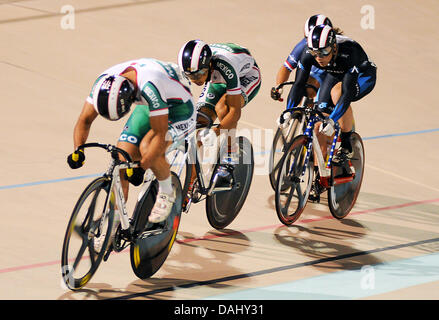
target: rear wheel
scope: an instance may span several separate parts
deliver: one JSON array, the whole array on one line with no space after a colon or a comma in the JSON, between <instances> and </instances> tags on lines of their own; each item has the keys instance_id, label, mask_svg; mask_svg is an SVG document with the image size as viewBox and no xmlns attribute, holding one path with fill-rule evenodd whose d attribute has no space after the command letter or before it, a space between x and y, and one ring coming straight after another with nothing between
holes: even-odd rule
<instances>
[{"instance_id":1,"label":"rear wheel","mask_svg":"<svg viewBox=\"0 0 439 320\"><path fill-rule=\"evenodd\" d=\"M360 190L364 172L364 146L361 137L357 133L353 132L351 136L351 142L354 153L350 163L346 162L343 166L332 166L332 175L334 180L334 184L328 192L328 204L332 215L337 219L341 219L347 216L355 204ZM352 181L347 176L346 180L348 181L343 183L343 178L336 179L347 175L346 173L353 171L350 167L351 165L354 169L354 175ZM342 182L338 183L337 184L337 180Z\"/></svg>"},{"instance_id":2,"label":"rear wheel","mask_svg":"<svg viewBox=\"0 0 439 320\"><path fill-rule=\"evenodd\" d=\"M114 215L114 210L113 203L109 202L111 208L104 208L109 195L109 190L111 183L106 177L100 177L91 182L81 195L75 206L68 225L63 244L61 264L62 266L62 276L65 284L72 290L77 290L87 284L98 268L103 258L109 242ZM95 242L100 236L104 237L103 243L100 250L96 252Z\"/></svg>"},{"instance_id":3,"label":"rear wheel","mask_svg":"<svg viewBox=\"0 0 439 320\"><path fill-rule=\"evenodd\" d=\"M179 225L182 207L182 187L177 175L171 171L172 179L172 184L176 191L176 200L168 217L164 222L155 224L149 223L148 220L149 215L155 203L158 191L158 184L157 179L153 181L141 199L137 204L133 215L135 239L131 245L130 250L130 257L132 269L136 276L142 279L150 277L158 271L168 256L175 240Z\"/></svg>"},{"instance_id":4,"label":"rear wheel","mask_svg":"<svg viewBox=\"0 0 439 320\"><path fill-rule=\"evenodd\" d=\"M235 179L235 188L229 191L219 192L206 197L206 212L208 220L211 226L216 229L222 229L228 226L236 217L240 211L245 201L249 191L252 180L254 168L254 158L252 145L247 138L241 136L238 137L239 153L239 163L235 165L233 172ZM214 171L215 173L219 164L219 160Z\"/></svg>"}]
</instances>

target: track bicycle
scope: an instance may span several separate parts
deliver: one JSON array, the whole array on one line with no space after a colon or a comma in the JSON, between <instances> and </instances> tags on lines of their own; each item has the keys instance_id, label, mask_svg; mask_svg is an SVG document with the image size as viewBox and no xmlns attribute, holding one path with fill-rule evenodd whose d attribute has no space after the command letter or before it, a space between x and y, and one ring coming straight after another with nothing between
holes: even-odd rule
<instances>
[{"instance_id":1,"label":"track bicycle","mask_svg":"<svg viewBox=\"0 0 439 320\"><path fill-rule=\"evenodd\" d=\"M309 119L307 118L308 114L304 110L312 109L314 106L313 100L305 96L298 107L294 108L294 112L290 112L293 110L286 109L281 114L281 118L285 115L290 117L286 122L284 126L278 126L275 134L273 140L269 158L269 178L272 189L275 190L276 186L278 171L282 156L286 150L286 148L293 138L304 133ZM294 85L294 81L280 83L276 88L278 90L288 85ZM317 90L312 86L307 84L305 88L311 88ZM279 101L283 101L283 99L279 99Z\"/></svg>"},{"instance_id":2,"label":"track bicycle","mask_svg":"<svg viewBox=\"0 0 439 320\"><path fill-rule=\"evenodd\" d=\"M289 144L280 162L275 193L275 201L277 216L283 224L290 225L298 219L306 206L312 186L318 194L328 191L328 204L332 216L338 219L342 219L348 215L355 203L360 190L364 172L364 148L362 140L358 133L352 131L351 138L351 143L354 152L352 159L336 164L332 162L333 157L339 147L339 137L341 130L339 124L335 123L335 133L327 153L327 161L323 156L314 128L316 123L324 120L325 116L318 109L304 110L310 118L304 133L294 138ZM319 168L314 179L314 162Z\"/></svg>"},{"instance_id":3,"label":"track bicycle","mask_svg":"<svg viewBox=\"0 0 439 320\"><path fill-rule=\"evenodd\" d=\"M132 268L137 277L144 279L150 277L159 269L166 259L173 245L178 229L180 220L182 199L182 189L179 177L174 171L174 167L178 167L176 171L180 174L185 166L171 161L172 184L176 191L176 200L168 217L165 221L155 224L148 222L148 217L154 205L158 191L158 182L150 169L145 172L144 181L138 196L132 219L128 217L124 196L120 180L120 170L127 169L133 169L139 166L139 162L133 162L127 152L110 144L88 143L78 147L78 150L93 147L102 148L111 154L111 164L105 173L91 182L81 194L74 208L68 225L63 244L61 264L62 268L62 277L67 287L72 290L78 290L87 284L95 273L102 261L106 261L112 251L119 252L130 246L130 259ZM116 208L120 215L120 224L111 240L111 234ZM99 237L104 237L101 247L95 246L97 239L103 240ZM120 160L119 153L126 161Z\"/></svg>"},{"instance_id":4,"label":"track bicycle","mask_svg":"<svg viewBox=\"0 0 439 320\"><path fill-rule=\"evenodd\" d=\"M186 172L186 177L191 176L193 168L195 168L196 179L193 182L192 188L189 188L189 179L184 179L188 182L184 184L184 190L190 189L187 195L188 199L184 211L188 212L191 205L206 200L205 208L209 224L216 229L223 229L229 225L236 217L240 211L247 197L252 180L254 168L254 157L252 144L246 137L242 136L236 137L238 146L238 162L232 166L226 165L228 171L232 178L230 186L217 186L220 173L221 158L227 146L227 137L220 139L220 143L216 145L217 154L211 162L207 164L207 171L203 163L201 152L201 148L196 141L197 133L201 130L208 130L215 125L209 116L199 111L198 116L201 121L197 121L197 129L190 144L193 148L189 150L189 154Z\"/></svg>"}]
</instances>

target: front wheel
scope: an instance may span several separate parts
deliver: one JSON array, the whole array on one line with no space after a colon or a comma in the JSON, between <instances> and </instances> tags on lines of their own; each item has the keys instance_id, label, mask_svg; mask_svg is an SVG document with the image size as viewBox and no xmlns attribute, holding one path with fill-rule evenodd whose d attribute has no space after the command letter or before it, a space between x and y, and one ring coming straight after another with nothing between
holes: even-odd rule
<instances>
[{"instance_id":1,"label":"front wheel","mask_svg":"<svg viewBox=\"0 0 439 320\"><path fill-rule=\"evenodd\" d=\"M279 169L275 193L275 203L277 215L280 221L286 225L291 225L299 218L307 203L313 180L313 167L311 163L307 147L308 143L308 137L301 135L293 139L286 153L282 159L280 164Z\"/></svg>"},{"instance_id":2,"label":"front wheel","mask_svg":"<svg viewBox=\"0 0 439 320\"><path fill-rule=\"evenodd\" d=\"M109 242L114 215L114 207L111 201L107 201L110 193L110 189L111 181L105 177L100 177L91 182L81 195L75 206L68 225L63 244L61 264L62 268L62 277L67 287L72 290L77 290L81 288L89 281L96 271L102 260ZM98 239L103 242L98 250L95 243ZM110 207L106 208L107 202Z\"/></svg>"},{"instance_id":3,"label":"front wheel","mask_svg":"<svg viewBox=\"0 0 439 320\"><path fill-rule=\"evenodd\" d=\"M328 203L332 216L338 219L342 219L347 216L355 204L360 190L364 172L365 155L364 154L364 146L361 138L359 134L353 132L351 136L351 143L354 153L351 160L350 159L351 164L346 164L348 167L352 165L355 173L352 181L333 185L328 192ZM333 165L332 168L332 176L336 177L342 173L343 167L337 167Z\"/></svg>"},{"instance_id":4,"label":"front wheel","mask_svg":"<svg viewBox=\"0 0 439 320\"><path fill-rule=\"evenodd\" d=\"M216 229L223 229L229 225L236 217L240 211L245 201L249 191L252 180L254 168L254 157L252 145L248 139L242 136L238 137L239 155L239 162L235 166L233 171L235 179L234 184L235 186L233 190L220 192L207 196L206 203L206 212L208 220L211 226ZM219 160L214 171L215 173L219 164Z\"/></svg>"},{"instance_id":5,"label":"front wheel","mask_svg":"<svg viewBox=\"0 0 439 320\"><path fill-rule=\"evenodd\" d=\"M302 133L303 129L301 123L302 116L297 118L293 118L288 127L284 129L278 127L278 128L273 139L272 147L270 152L269 161L269 176L270 184L273 190L275 190L277 181L278 171L282 157L286 150L288 143L296 136Z\"/></svg>"}]
</instances>

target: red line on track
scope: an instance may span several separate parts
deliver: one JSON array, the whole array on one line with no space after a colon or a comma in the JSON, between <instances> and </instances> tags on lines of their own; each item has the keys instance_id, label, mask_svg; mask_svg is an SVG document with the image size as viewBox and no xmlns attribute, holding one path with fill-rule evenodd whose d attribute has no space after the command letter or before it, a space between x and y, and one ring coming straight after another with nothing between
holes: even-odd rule
<instances>
[{"instance_id":1,"label":"red line on track","mask_svg":"<svg viewBox=\"0 0 439 320\"><path fill-rule=\"evenodd\" d=\"M199 238L190 238L182 240L177 240L176 243L187 243L196 241L207 240L228 236L235 234L246 233L275 228L280 227L285 225L281 224L275 224L277 225L272 225L242 230L234 232L224 233L204 236ZM402 204L389 206L378 208L356 211L349 213L349 216L383 211L403 208L418 205L429 203L439 202L439 198L435 198L437 199L433 199L418 201L410 202ZM38 268L60 264L60 260L56 261L46 262L40 263L27 265L0 269L0 274L18 271ZM332 219L335 219L331 216L318 217L320 218L299 220L295 225L308 223ZM128 249L127 249L121 252L128 252Z\"/></svg>"}]
</instances>

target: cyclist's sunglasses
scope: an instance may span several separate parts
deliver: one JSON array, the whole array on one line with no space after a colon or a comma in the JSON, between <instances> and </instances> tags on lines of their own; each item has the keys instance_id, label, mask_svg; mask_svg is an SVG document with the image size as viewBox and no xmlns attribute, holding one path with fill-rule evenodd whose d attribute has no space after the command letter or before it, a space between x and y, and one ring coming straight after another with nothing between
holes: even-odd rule
<instances>
[{"instance_id":1,"label":"cyclist's sunglasses","mask_svg":"<svg viewBox=\"0 0 439 320\"><path fill-rule=\"evenodd\" d=\"M330 46L328 47L316 50L312 50L310 49L308 50L310 54L314 57L318 57L320 58L328 56L332 51L332 47Z\"/></svg>"},{"instance_id":2,"label":"cyclist's sunglasses","mask_svg":"<svg viewBox=\"0 0 439 320\"><path fill-rule=\"evenodd\" d=\"M202 78L206 73L209 70L206 68L201 70L200 70L196 72L190 73L185 71L186 77L187 75L189 79L194 80L198 80Z\"/></svg>"}]
</instances>

